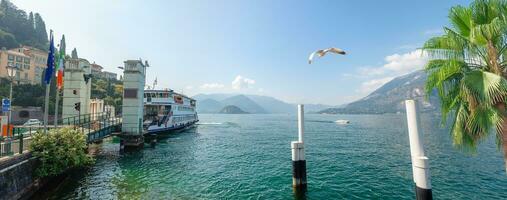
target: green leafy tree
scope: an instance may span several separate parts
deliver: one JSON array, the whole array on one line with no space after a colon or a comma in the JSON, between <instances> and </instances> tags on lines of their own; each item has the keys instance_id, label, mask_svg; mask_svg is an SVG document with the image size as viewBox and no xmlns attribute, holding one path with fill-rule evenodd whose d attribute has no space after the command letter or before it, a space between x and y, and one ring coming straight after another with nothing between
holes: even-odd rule
<instances>
[{"instance_id":1,"label":"green leafy tree","mask_svg":"<svg viewBox=\"0 0 507 200\"><path fill-rule=\"evenodd\" d=\"M32 11L28 14L24 11L18 8L12 3L8 0L1 0L0 5L0 30L4 33L0 33L0 43L1 47L12 48L18 47L20 44L33 46L40 49L46 49L48 42L48 37L44 20L42 18L38 13L33 14Z\"/></svg>"},{"instance_id":2,"label":"green leafy tree","mask_svg":"<svg viewBox=\"0 0 507 200\"><path fill-rule=\"evenodd\" d=\"M49 131L49 133L38 132L33 137L30 146L30 150L35 157L39 160L41 164L36 170L36 176L40 177L55 176L63 173L69 169L87 166L93 163L94 159L86 153L87 147L86 138L85 134L77 130L74 130L70 128L63 128L61 129L54 129Z\"/></svg>"},{"instance_id":3,"label":"green leafy tree","mask_svg":"<svg viewBox=\"0 0 507 200\"><path fill-rule=\"evenodd\" d=\"M92 81L92 86L91 90L92 90L91 98L94 98L103 99L105 104L114 106L116 111L119 112L121 111L122 100L123 84L121 81L109 79L97 78L93 78Z\"/></svg>"},{"instance_id":4,"label":"green leafy tree","mask_svg":"<svg viewBox=\"0 0 507 200\"><path fill-rule=\"evenodd\" d=\"M495 133L499 149L503 147L506 172L507 170L507 115L506 111L507 89L507 18L507 3L503 0L476 0L467 7L461 6L456 6L450 9L449 16L451 27L444 27L444 34L430 39L423 45L423 50L432 59L425 68L428 73L426 88L427 95L431 94L432 90L436 89L441 102L441 109L443 124L450 117L453 122L451 132L452 138L455 145L464 149L474 151L479 143L489 135Z\"/></svg>"}]
</instances>

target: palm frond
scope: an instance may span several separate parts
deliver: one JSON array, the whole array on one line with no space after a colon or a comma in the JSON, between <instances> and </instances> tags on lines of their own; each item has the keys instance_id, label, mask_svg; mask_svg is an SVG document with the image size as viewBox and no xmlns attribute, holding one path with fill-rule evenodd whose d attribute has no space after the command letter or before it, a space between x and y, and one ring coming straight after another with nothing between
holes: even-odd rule
<instances>
[{"instance_id":1,"label":"palm frond","mask_svg":"<svg viewBox=\"0 0 507 200\"><path fill-rule=\"evenodd\" d=\"M452 8L451 8L449 16L451 22L454 28L459 31L460 34L466 37L468 37L470 34L472 26L472 13L471 9L461 6L456 6Z\"/></svg>"},{"instance_id":2,"label":"palm frond","mask_svg":"<svg viewBox=\"0 0 507 200\"><path fill-rule=\"evenodd\" d=\"M471 99L479 104L493 105L499 102L505 102L507 95L507 81L502 77L492 73L484 71L469 71L471 72L465 73L460 85L462 90L467 97L467 99Z\"/></svg>"}]
</instances>

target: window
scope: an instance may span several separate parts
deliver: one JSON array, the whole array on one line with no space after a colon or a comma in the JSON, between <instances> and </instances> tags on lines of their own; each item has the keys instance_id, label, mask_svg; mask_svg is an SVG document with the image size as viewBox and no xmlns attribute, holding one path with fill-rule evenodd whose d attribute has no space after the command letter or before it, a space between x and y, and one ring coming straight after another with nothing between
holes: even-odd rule
<instances>
[{"instance_id":1,"label":"window","mask_svg":"<svg viewBox=\"0 0 507 200\"><path fill-rule=\"evenodd\" d=\"M30 65L26 64L24 66L25 69L30 69Z\"/></svg>"},{"instance_id":2,"label":"window","mask_svg":"<svg viewBox=\"0 0 507 200\"><path fill-rule=\"evenodd\" d=\"M26 64L30 64L30 58L24 58L24 63Z\"/></svg>"},{"instance_id":3,"label":"window","mask_svg":"<svg viewBox=\"0 0 507 200\"><path fill-rule=\"evenodd\" d=\"M14 56L9 54L8 56L8 60L11 61L15 60L14 59Z\"/></svg>"},{"instance_id":4,"label":"window","mask_svg":"<svg viewBox=\"0 0 507 200\"><path fill-rule=\"evenodd\" d=\"M162 93L157 93L157 97L159 98L163 98L163 97Z\"/></svg>"},{"instance_id":5,"label":"window","mask_svg":"<svg viewBox=\"0 0 507 200\"><path fill-rule=\"evenodd\" d=\"M124 91L124 98L128 98L137 99L137 91L139 90L135 89L125 88Z\"/></svg>"},{"instance_id":6,"label":"window","mask_svg":"<svg viewBox=\"0 0 507 200\"><path fill-rule=\"evenodd\" d=\"M24 73L24 79L28 79L28 73Z\"/></svg>"},{"instance_id":7,"label":"window","mask_svg":"<svg viewBox=\"0 0 507 200\"><path fill-rule=\"evenodd\" d=\"M16 56L16 62L22 62L22 57Z\"/></svg>"},{"instance_id":8,"label":"window","mask_svg":"<svg viewBox=\"0 0 507 200\"><path fill-rule=\"evenodd\" d=\"M18 68L22 67L20 65L22 64L18 63L15 63L15 67Z\"/></svg>"}]
</instances>

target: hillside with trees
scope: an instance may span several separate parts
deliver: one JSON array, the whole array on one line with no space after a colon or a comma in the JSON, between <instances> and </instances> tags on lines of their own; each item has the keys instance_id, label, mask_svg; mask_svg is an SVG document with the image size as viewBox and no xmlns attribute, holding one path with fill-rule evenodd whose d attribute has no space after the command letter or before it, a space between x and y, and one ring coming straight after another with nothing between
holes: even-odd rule
<instances>
[{"instance_id":1,"label":"hillside with trees","mask_svg":"<svg viewBox=\"0 0 507 200\"><path fill-rule=\"evenodd\" d=\"M45 23L40 14L32 12L28 13L18 8L8 0L2 0L0 3L0 47L13 48L19 47L21 45L27 45L42 49L46 49L48 44L48 35Z\"/></svg>"},{"instance_id":2,"label":"hillside with trees","mask_svg":"<svg viewBox=\"0 0 507 200\"><path fill-rule=\"evenodd\" d=\"M93 99L95 98L104 100L105 105L111 105L115 107L116 112L120 112L121 110L122 100L123 88L123 84L122 82L118 80L107 79L95 77L93 79L92 77L91 94L91 98Z\"/></svg>"}]
</instances>

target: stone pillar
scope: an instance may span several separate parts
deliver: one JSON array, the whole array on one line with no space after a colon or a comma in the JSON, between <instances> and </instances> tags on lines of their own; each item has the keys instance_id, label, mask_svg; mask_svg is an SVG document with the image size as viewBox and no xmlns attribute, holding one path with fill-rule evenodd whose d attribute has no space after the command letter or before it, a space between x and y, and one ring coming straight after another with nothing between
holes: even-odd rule
<instances>
[{"instance_id":1,"label":"stone pillar","mask_svg":"<svg viewBox=\"0 0 507 200\"><path fill-rule=\"evenodd\" d=\"M84 59L67 59L64 72L63 106L62 111L62 118L76 117L80 114L75 108L75 103L80 103L81 107L81 115L89 113L89 106L91 91L91 76L89 76L90 72L90 65L88 61ZM86 82L85 77L87 77L87 81ZM68 123L65 120L64 123Z\"/></svg>"},{"instance_id":2,"label":"stone pillar","mask_svg":"<svg viewBox=\"0 0 507 200\"><path fill-rule=\"evenodd\" d=\"M128 60L124 62L124 67L123 84L124 88L122 110L122 139L124 139L124 144L126 149L130 147L142 147L144 143L143 130L142 124L143 122L144 106L143 102L144 96L145 76L147 64L143 64L142 60Z\"/></svg>"}]
</instances>

